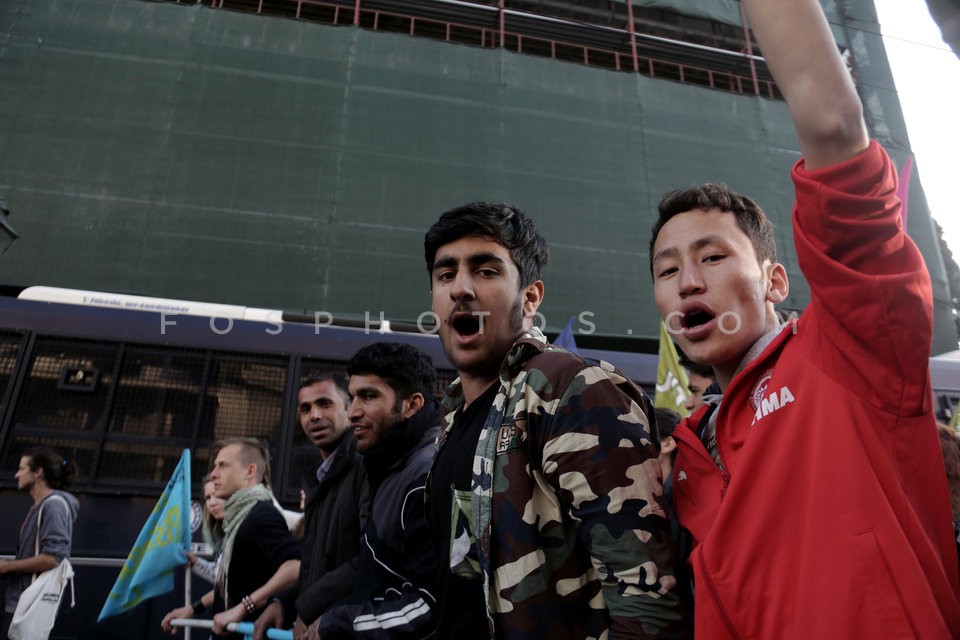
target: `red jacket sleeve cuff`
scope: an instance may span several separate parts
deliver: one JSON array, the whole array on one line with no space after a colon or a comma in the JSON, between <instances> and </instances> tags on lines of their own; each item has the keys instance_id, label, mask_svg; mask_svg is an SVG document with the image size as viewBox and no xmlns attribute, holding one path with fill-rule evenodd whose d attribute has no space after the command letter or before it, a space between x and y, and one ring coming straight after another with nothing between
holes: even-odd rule
<instances>
[{"instance_id":1,"label":"red jacket sleeve cuff","mask_svg":"<svg viewBox=\"0 0 960 640\"><path fill-rule=\"evenodd\" d=\"M864 176L877 176L877 182L882 179L887 162L885 149L875 140L871 140L868 148L853 158L833 166L810 170L806 170L803 157L792 167L795 181L813 181L833 190L844 193L861 193L865 183Z\"/></svg>"}]
</instances>

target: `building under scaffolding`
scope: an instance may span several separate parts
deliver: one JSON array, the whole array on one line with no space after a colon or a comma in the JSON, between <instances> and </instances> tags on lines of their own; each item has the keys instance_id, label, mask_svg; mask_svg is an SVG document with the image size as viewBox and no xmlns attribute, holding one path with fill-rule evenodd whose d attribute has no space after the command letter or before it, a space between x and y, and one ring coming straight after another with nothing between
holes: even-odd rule
<instances>
[{"instance_id":1,"label":"building under scaffolding","mask_svg":"<svg viewBox=\"0 0 960 640\"><path fill-rule=\"evenodd\" d=\"M6 0L0 9L0 195L5 196L21 239L3 258L1 283L13 286L42 284L344 315L414 321L430 307L422 251L423 231L445 209L473 200L503 200L518 204L532 216L553 246L543 313L548 331L556 331L573 315L586 314L578 329L595 331L583 341L641 351L657 333L657 315L652 303L647 249L656 201L668 189L717 180L756 197L776 221L781 252L793 284L787 307L802 308L809 296L792 251L789 216L793 196L788 170L799 154L788 112L747 34L736 0L577 0L542 2L527 0L221 0L150 2L143 0ZM911 150L870 0L824 2L839 45L849 52L872 132L901 165ZM913 179L908 230L922 248L933 277L937 310L936 353L956 348L944 270L919 180Z\"/></svg>"}]
</instances>

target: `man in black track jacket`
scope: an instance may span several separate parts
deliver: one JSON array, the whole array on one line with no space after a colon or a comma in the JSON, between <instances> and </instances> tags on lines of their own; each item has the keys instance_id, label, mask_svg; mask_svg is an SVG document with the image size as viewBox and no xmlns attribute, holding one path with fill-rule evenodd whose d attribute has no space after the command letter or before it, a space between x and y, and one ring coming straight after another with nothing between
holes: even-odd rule
<instances>
[{"instance_id":1,"label":"man in black track jacket","mask_svg":"<svg viewBox=\"0 0 960 640\"><path fill-rule=\"evenodd\" d=\"M435 569L424 512L424 488L441 419L440 409L433 395L435 372L430 357L410 345L380 342L361 349L349 362L351 402L347 413L367 472L372 498L370 515L365 528L358 570L357 588L350 596L329 609L321 616L318 631L323 640L342 638L381 639L423 638L433 635L435 602L433 587Z\"/></svg>"}]
</instances>

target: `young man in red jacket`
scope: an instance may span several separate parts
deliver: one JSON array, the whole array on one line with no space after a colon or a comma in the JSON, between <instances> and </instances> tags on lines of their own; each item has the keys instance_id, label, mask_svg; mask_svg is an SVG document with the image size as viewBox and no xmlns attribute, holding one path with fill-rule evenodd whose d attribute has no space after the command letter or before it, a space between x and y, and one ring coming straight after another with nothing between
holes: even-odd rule
<instances>
[{"instance_id":1,"label":"young man in red jacket","mask_svg":"<svg viewBox=\"0 0 960 640\"><path fill-rule=\"evenodd\" d=\"M789 292L785 268L777 262L771 225L754 202L715 184L670 194L662 201L650 248L656 305L681 348L692 361L712 365L723 394L721 403L704 406L673 432L680 449L674 472L675 505L680 522L693 535L695 547L690 557L696 588L696 635L705 638L908 638L960 638L957 559L930 391L928 363L932 332L932 293L923 258L902 229L895 168L881 147L868 139L861 105L817 0L742 0L752 27L790 110L803 154L791 172L796 186L794 235L799 264L811 288L811 301L799 320L780 327L774 308Z\"/></svg>"}]
</instances>

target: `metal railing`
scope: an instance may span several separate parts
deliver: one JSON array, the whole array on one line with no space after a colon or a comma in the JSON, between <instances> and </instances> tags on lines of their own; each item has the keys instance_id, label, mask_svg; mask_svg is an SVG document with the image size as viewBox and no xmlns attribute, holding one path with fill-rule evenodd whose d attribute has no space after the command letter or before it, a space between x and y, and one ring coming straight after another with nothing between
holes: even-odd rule
<instances>
[{"instance_id":1,"label":"metal railing","mask_svg":"<svg viewBox=\"0 0 960 640\"><path fill-rule=\"evenodd\" d=\"M212 620L177 619L170 622L171 626L178 627L206 629L212 629L213 625ZM227 625L227 631L244 635L244 640L253 640L254 624L249 622L243 622L241 623L231 623ZM271 640L293 640L293 630L269 629L266 632L266 637Z\"/></svg>"},{"instance_id":2,"label":"metal railing","mask_svg":"<svg viewBox=\"0 0 960 640\"><path fill-rule=\"evenodd\" d=\"M78 557L72 556L69 559L72 566L77 567L85 566L90 567L121 567L124 565L126 558L110 557ZM16 556L10 555L6 555L0 554L0 560L14 560Z\"/></svg>"},{"instance_id":3,"label":"metal railing","mask_svg":"<svg viewBox=\"0 0 960 640\"><path fill-rule=\"evenodd\" d=\"M590 24L491 6L452 0L404 3L369 0L205 0L211 8L245 11L259 14L280 15L339 26L356 26L370 30L398 33L487 48L502 48L519 53L540 56L623 72L629 72L737 93L757 94L774 99L782 98L765 67L764 58L753 55L747 39L746 52L739 52L635 32L632 19L626 29ZM168 0L193 5L196 0Z\"/></svg>"}]
</instances>

